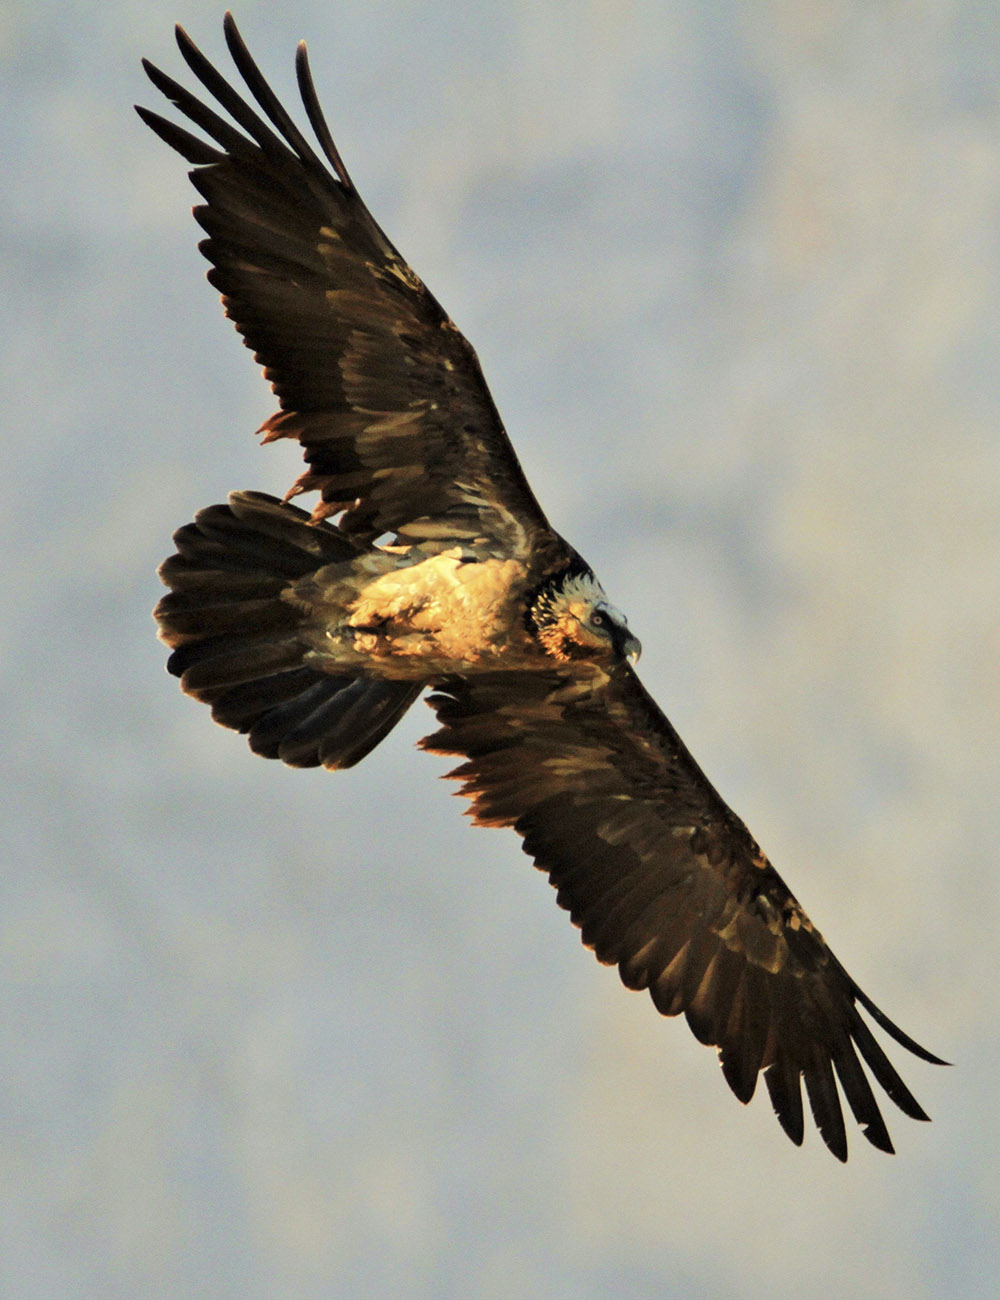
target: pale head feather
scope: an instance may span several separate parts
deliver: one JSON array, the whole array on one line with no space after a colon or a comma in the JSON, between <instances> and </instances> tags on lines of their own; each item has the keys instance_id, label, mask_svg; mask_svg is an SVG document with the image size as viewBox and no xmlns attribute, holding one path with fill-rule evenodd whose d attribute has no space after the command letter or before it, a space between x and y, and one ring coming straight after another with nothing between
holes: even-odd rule
<instances>
[{"instance_id":1,"label":"pale head feather","mask_svg":"<svg viewBox=\"0 0 1000 1300\"><path fill-rule=\"evenodd\" d=\"M577 658L604 657L623 652L630 657L638 657L639 643L628 631L626 617L609 600L601 584L589 569L571 572L542 590L532 606L531 617L537 636L549 655L561 662Z\"/></svg>"}]
</instances>

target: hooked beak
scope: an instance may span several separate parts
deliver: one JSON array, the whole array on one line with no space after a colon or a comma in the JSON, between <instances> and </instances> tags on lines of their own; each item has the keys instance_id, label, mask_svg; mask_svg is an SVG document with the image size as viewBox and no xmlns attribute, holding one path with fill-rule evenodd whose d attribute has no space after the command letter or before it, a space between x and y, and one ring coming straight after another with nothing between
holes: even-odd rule
<instances>
[{"instance_id":1,"label":"hooked beak","mask_svg":"<svg viewBox=\"0 0 1000 1300\"><path fill-rule=\"evenodd\" d=\"M622 628L623 635L616 639L615 647L622 658L626 659L634 666L639 660L642 649L640 641L626 628Z\"/></svg>"}]
</instances>

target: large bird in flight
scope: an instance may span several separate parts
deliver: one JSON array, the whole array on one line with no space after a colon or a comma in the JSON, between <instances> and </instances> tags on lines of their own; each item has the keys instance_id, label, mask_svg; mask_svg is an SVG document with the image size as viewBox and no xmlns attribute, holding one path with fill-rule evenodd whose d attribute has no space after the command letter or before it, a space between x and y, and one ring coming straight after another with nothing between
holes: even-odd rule
<instances>
[{"instance_id":1,"label":"large bird in flight","mask_svg":"<svg viewBox=\"0 0 1000 1300\"><path fill-rule=\"evenodd\" d=\"M179 530L159 576L170 589L155 614L185 692L209 704L217 722L246 734L254 752L296 766L347 767L365 757L427 687L441 726L422 746L465 759L455 772L481 826L512 826L601 963L617 965L627 987L647 990L663 1015L684 1014L698 1040L717 1047L724 1076L740 1101L749 1102L761 1072L782 1129L798 1145L804 1132L802 1081L820 1134L835 1156L846 1160L847 1142L838 1085L869 1142L885 1152L894 1149L863 1063L907 1116L927 1118L861 1016L859 1005L902 1046L926 1061L939 1061L895 1026L849 976L744 826L715 791L632 669L640 645L583 558L553 530L527 483L468 342L376 224L353 186L320 109L303 44L297 51L298 85L316 143L311 144L270 89L227 13L224 26L229 52L264 117L235 90L178 27L178 44L187 65L231 121L146 61L152 82L212 143L142 107L142 120L191 164L209 279L278 397L280 409L263 425L264 440L297 439L308 467L284 500L238 491ZM310 490L320 494L311 516L288 501Z\"/></svg>"}]
</instances>

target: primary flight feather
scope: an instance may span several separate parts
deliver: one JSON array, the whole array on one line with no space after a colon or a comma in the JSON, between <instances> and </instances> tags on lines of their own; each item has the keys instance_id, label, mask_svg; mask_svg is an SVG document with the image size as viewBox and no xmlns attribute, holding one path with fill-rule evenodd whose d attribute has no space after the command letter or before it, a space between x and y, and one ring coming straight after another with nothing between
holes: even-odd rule
<instances>
[{"instance_id":1,"label":"primary flight feather","mask_svg":"<svg viewBox=\"0 0 1000 1300\"><path fill-rule=\"evenodd\" d=\"M441 726L422 746L464 758L456 771L478 824L514 827L600 961L617 965L627 987L647 990L663 1015L684 1013L698 1040L717 1047L725 1078L742 1102L750 1100L761 1072L781 1126L796 1144L804 1137L802 1082L820 1135L838 1159L848 1155L841 1091L869 1142L889 1153L893 1147L866 1070L907 1116L927 1118L861 1017L859 1005L896 1041L926 1061L940 1062L895 1026L850 978L744 826L717 794L631 668L640 646L584 559L552 529L526 481L468 342L375 223L352 184L320 109L303 44L297 51L298 88L319 149L309 143L268 86L227 13L224 28L229 51L260 112L235 91L178 27L177 42L188 66L229 119L145 61L151 81L211 142L142 107L142 120L192 164L210 280L277 396L280 409L261 428L266 440L289 437L300 442L308 468L283 500L239 491L180 529L159 574L170 590L155 610L171 673L224 724L247 734L254 752L297 766L347 767L365 757L427 687ZM310 515L289 501L310 490L320 494Z\"/></svg>"}]
</instances>

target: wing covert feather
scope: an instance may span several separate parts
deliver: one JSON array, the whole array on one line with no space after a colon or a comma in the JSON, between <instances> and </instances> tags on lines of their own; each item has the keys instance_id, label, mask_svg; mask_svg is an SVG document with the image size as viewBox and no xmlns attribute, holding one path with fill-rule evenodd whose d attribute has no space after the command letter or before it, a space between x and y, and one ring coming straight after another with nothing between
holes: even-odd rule
<instances>
[{"instance_id":1,"label":"wing covert feather","mask_svg":"<svg viewBox=\"0 0 1000 1300\"><path fill-rule=\"evenodd\" d=\"M684 1014L698 1041L717 1047L724 1076L739 1100L750 1101L762 1070L778 1120L794 1143L803 1137L802 1082L822 1138L838 1159L847 1159L847 1139L837 1079L852 1112L872 1145L891 1152L889 1135L860 1060L907 1115L927 1119L862 1020L855 1003L859 1000L894 1038L926 1060L938 1061L894 1026L858 989L744 826L709 783L670 724L626 664L605 675L515 674L446 681L430 700L443 727L423 747L467 758L454 772L479 824L515 827L537 866L547 872L563 906L601 962L617 965L627 987L647 990L663 1015Z\"/></svg>"}]
</instances>

